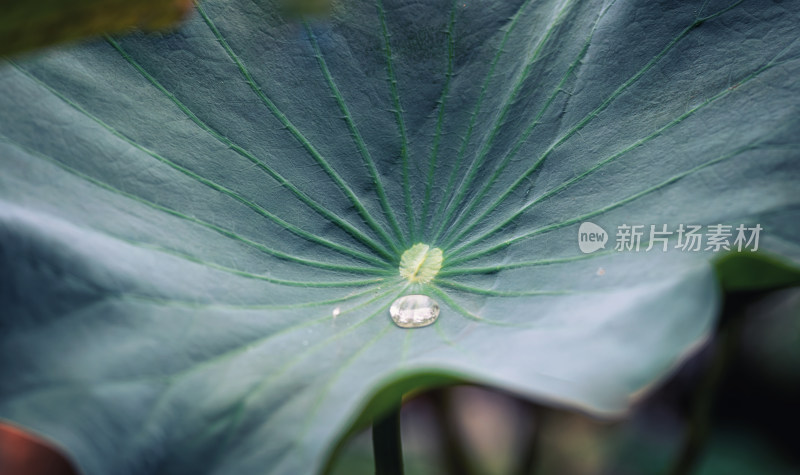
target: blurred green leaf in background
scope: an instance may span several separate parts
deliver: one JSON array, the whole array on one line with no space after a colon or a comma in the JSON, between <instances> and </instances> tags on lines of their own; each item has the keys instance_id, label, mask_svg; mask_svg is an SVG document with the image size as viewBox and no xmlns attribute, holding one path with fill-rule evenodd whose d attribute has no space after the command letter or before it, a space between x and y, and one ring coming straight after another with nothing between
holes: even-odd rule
<instances>
[{"instance_id":1,"label":"blurred green leaf in background","mask_svg":"<svg viewBox=\"0 0 800 475\"><path fill-rule=\"evenodd\" d=\"M162 29L174 26L178 21L186 17L194 3L189 0L0 0L0 56L18 53L44 46L107 33L115 33L140 28L150 30Z\"/></svg>"}]
</instances>

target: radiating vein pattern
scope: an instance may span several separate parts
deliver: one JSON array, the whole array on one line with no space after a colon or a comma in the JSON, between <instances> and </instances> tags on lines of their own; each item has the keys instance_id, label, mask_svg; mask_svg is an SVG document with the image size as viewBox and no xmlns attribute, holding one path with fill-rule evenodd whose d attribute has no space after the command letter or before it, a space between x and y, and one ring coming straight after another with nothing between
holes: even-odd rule
<instances>
[{"instance_id":1,"label":"radiating vein pattern","mask_svg":"<svg viewBox=\"0 0 800 475\"><path fill-rule=\"evenodd\" d=\"M307 22L305 26L313 47L314 54L318 61L327 83L330 87L343 114L351 133L372 177L380 204L389 219L392 229L401 243L408 244L408 241L401 230L394 212L390 205L383 186L381 177L379 175L374 162L358 129L354 123L352 116L345 102L343 97L330 73L315 35ZM395 252L399 251L398 247L394 247Z\"/></svg>"},{"instance_id":2,"label":"radiating vein pattern","mask_svg":"<svg viewBox=\"0 0 800 475\"><path fill-rule=\"evenodd\" d=\"M386 250L355 227L309 197L289 181L264 162L256 157L251 153L231 141L205 123L160 84L129 55L116 40L108 38L109 43L122 54L124 58L161 92L162 92L184 112L190 119L216 139L223 143L239 154L246 158L288 189L299 199L326 219L330 220L347 232L366 245L384 256L390 256Z\"/></svg>"},{"instance_id":3,"label":"radiating vein pattern","mask_svg":"<svg viewBox=\"0 0 800 475\"><path fill-rule=\"evenodd\" d=\"M648 45L651 56L626 75L588 110L576 114L568 111L577 87L583 87L584 62L591 58L600 26L614 21L618 9L615 0L588 5L566 0L535 4L526 0L513 7L503 24L478 47L488 52L486 67L460 71L461 25L468 17L464 4L453 0L441 19L439 40L423 47L441 50L440 91L432 109L412 112L430 115L431 132L409 129L401 97L410 54L406 41L391 33L394 10L378 0L356 7L371 19L375 70L383 69L385 77L375 76L375 111L366 111L360 103L347 104L357 85L336 77L355 68L332 47L332 39L348 39L347 14L336 14L321 37L313 23L303 20L299 51L311 57L342 122L350 143L349 148L328 150L304 134L308 117L285 112L266 90L273 79L248 49L238 53L226 36L213 17L220 15L215 6L196 5L200 16L195 25L204 25L217 47L207 50L218 61L229 62L251 94L247 102L265 107L276 123L318 168L317 178L331 183L355 211L359 221L340 215L329 199L317 196L311 181L299 182L274 151L254 150L232 130L221 129L207 111L197 111L195 103L161 82L160 71L139 62L121 39L106 40L165 102L171 104L203 133L262 172L265 185L274 183L287 192L285 196L298 202L350 238L350 242L311 231L296 216L280 216L280 203L264 204L250 193L222 183L122 131L24 65L14 67L36 84L141 153L240 204L321 251L316 258L306 258L269 243L274 237L254 238L216 223L214 219L150 200L88 173L78 164L3 136L3 141L118 196L122 196L151 209L197 225L277 259L331 271L374 276L348 281L348 285L369 284L396 275L401 254L418 242L440 247L446 257L436 283L439 287L489 297L539 295L550 290L507 291L482 288L457 279L472 275L495 275L507 270L572 262L593 257L580 255L471 267L466 263L493 255L513 245L615 209L723 160L760 147L757 141L742 144L709 161L676 170L662 182L643 187L624 198L548 222L535 218L538 208L549 203L684 126L689 121L755 86L764 74L792 59L794 41L759 66L741 73L703 98L671 117L659 118L646 134L633 133L616 149L551 182L547 180L548 159L566 160L562 151L584 140L583 133L597 134L608 110L632 96L639 82L650 77L703 27L735 9L742 2L733 2L710 13L706 4L694 10L694 15L672 26L676 33L661 45ZM223 271L289 285L330 285L322 281L295 281L271 275L259 275L164 246L128 240L133 243ZM370 141L379 137L370 123L381 114L387 114L382 124L394 123L395 130L382 130L383 135L399 140L399 153L391 160L376 160ZM427 155L412 155L409 143L422 134L432 137ZM362 264L326 262L332 251ZM511 57L509 51L522 43L530 49L521 57ZM367 189L352 180L353 174L364 173L369 177ZM458 80L461 73L481 77L479 82ZM514 73L509 79L499 74L511 66ZM543 189L529 185L539 180L550 184ZM412 179L412 166L417 168L421 180ZM422 198L417 209L411 195Z\"/></svg>"},{"instance_id":4,"label":"radiating vein pattern","mask_svg":"<svg viewBox=\"0 0 800 475\"><path fill-rule=\"evenodd\" d=\"M519 93L532 68L536 65L543 49L554 30L561 22L571 6L572 1L565 1L535 46L532 56L528 59L525 67L503 102L500 110L496 117L488 135L481 145L478 153L471 163L452 197L452 202L460 205L465 193L471 186L484 162L495 139L509 112L511 104ZM433 238L438 238L444 228L450 223L451 214L446 211Z\"/></svg>"}]
</instances>

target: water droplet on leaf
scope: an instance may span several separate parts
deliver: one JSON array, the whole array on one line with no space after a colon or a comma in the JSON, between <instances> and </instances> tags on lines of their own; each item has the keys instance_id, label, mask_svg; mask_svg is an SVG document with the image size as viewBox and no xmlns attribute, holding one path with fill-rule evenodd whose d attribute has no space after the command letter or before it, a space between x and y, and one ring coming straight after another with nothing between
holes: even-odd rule
<instances>
[{"instance_id":1,"label":"water droplet on leaf","mask_svg":"<svg viewBox=\"0 0 800 475\"><path fill-rule=\"evenodd\" d=\"M425 295L408 295L399 298L393 302L390 308L390 314L394 322L399 326L405 328L413 328L426 326L434 323L438 317L440 309L438 303L431 298Z\"/></svg>"}]
</instances>

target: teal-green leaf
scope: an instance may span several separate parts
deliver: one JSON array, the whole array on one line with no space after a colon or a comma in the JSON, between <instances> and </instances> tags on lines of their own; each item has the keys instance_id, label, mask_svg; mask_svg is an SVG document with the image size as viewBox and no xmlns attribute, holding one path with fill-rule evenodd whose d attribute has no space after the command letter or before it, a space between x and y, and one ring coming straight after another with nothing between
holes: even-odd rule
<instances>
[{"instance_id":1,"label":"teal-green leaf","mask_svg":"<svg viewBox=\"0 0 800 475\"><path fill-rule=\"evenodd\" d=\"M761 225L759 248L790 267L800 262L800 81L800 4L793 2L711 0L686 2L545 0L412 2L387 0L333 2L330 19L302 23L282 19L277 6L261 0L207 0L178 32L158 37L131 34L4 63L0 75L0 417L49 437L64 447L87 475L308 473L321 469L334 446L356 421L365 420L382 390L463 379L494 385L546 402L603 414L619 413L705 339L719 310L721 291L711 260L721 253L675 249L677 238L646 250L613 250L621 225L668 225ZM402 293L424 293L437 300L442 310L435 325L406 331L393 325L387 307ZM400 255L417 242L443 250L443 267L429 284L407 284L399 272ZM588 220L609 232L605 249L585 255L578 248L578 228Z\"/></svg>"}]
</instances>

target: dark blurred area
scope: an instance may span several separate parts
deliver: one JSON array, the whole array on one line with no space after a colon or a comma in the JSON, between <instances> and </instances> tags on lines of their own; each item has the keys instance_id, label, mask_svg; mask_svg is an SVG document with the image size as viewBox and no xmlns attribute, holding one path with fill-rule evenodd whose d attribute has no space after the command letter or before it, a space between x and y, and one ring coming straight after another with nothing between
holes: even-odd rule
<instances>
[{"instance_id":1,"label":"dark blurred area","mask_svg":"<svg viewBox=\"0 0 800 475\"><path fill-rule=\"evenodd\" d=\"M63 456L59 450L42 439L9 424L0 424L0 475L78 475L67 459Z\"/></svg>"},{"instance_id":2,"label":"dark blurred area","mask_svg":"<svg viewBox=\"0 0 800 475\"><path fill-rule=\"evenodd\" d=\"M800 423L800 291L797 287L768 294L729 294L716 334L672 375L634 404L626 418L613 421L599 420L582 414L528 402L511 394L477 386L458 386L430 391L408 398L401 411L405 469L409 475L445 474L578 475L700 474L705 475L800 474L800 440L795 433ZM349 440L333 464L331 472L337 475L373 474L369 429Z\"/></svg>"}]
</instances>

